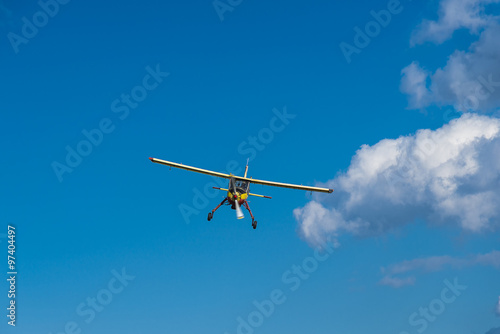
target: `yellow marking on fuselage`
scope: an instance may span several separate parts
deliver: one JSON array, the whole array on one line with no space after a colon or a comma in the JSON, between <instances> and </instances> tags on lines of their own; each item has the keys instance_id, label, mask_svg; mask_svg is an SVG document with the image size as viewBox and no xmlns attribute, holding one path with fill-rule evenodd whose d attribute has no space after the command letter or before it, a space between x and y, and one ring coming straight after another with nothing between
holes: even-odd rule
<instances>
[{"instance_id":1,"label":"yellow marking on fuselage","mask_svg":"<svg viewBox=\"0 0 500 334\"><path fill-rule=\"evenodd\" d=\"M246 200L248 198L248 194L247 193L239 194L237 191L237 198L238 196L240 200ZM227 197L232 200L235 200L235 196L233 196L233 193L229 191L227 193Z\"/></svg>"}]
</instances>

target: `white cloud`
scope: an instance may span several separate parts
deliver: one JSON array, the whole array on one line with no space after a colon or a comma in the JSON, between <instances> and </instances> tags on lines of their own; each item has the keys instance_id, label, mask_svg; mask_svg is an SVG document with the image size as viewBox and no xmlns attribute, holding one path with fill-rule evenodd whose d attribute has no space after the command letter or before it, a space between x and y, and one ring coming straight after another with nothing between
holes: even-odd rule
<instances>
[{"instance_id":1,"label":"white cloud","mask_svg":"<svg viewBox=\"0 0 500 334\"><path fill-rule=\"evenodd\" d=\"M496 315L500 317L500 298L499 296L498 301L496 305L495 311Z\"/></svg>"},{"instance_id":2,"label":"white cloud","mask_svg":"<svg viewBox=\"0 0 500 334\"><path fill-rule=\"evenodd\" d=\"M401 91L409 96L409 108L421 108L428 105L429 103L431 93L427 86L427 82L429 79L430 73L426 71L419 66L418 62L413 62L401 71L402 76L401 83Z\"/></svg>"},{"instance_id":3,"label":"white cloud","mask_svg":"<svg viewBox=\"0 0 500 334\"><path fill-rule=\"evenodd\" d=\"M424 219L430 224L454 224L466 230L476 232L492 230L499 226L500 216L500 145L500 119L474 114L465 114L436 130L419 130L415 135L383 140L372 146L364 145L356 152L347 171L327 182L328 186L335 189L334 194L318 195L303 207L294 210L300 233L307 242L313 245L321 244L329 237L335 237L343 232L358 235L370 235L379 234L411 222L418 218Z\"/></svg>"},{"instance_id":4,"label":"white cloud","mask_svg":"<svg viewBox=\"0 0 500 334\"><path fill-rule=\"evenodd\" d=\"M388 276L386 276L378 283L381 285L385 285L390 286L395 288L399 288L408 285L414 285L415 281L415 277L400 278Z\"/></svg>"},{"instance_id":5,"label":"white cloud","mask_svg":"<svg viewBox=\"0 0 500 334\"><path fill-rule=\"evenodd\" d=\"M437 272L448 268L457 269L476 265L489 266L496 268L500 268L500 251L495 250L486 254L478 254L462 258L447 256L435 256L431 257L414 259L405 261L391 265L387 268L382 268L381 272L385 275L379 283L382 285L387 285L398 288L405 285L414 284L416 280L414 276L404 277L397 277L397 275L407 274L413 272Z\"/></svg>"},{"instance_id":6,"label":"white cloud","mask_svg":"<svg viewBox=\"0 0 500 334\"><path fill-rule=\"evenodd\" d=\"M414 108L425 108L432 104L441 106L450 105L463 112L468 111L492 111L500 105L500 37L500 25L492 22L481 34L478 41L474 42L467 51L456 51L449 57L445 66L432 73L424 69L418 63L413 62L402 70L401 91L409 96L409 107Z\"/></svg>"},{"instance_id":7,"label":"white cloud","mask_svg":"<svg viewBox=\"0 0 500 334\"><path fill-rule=\"evenodd\" d=\"M488 25L498 17L485 14L485 6L491 4L500 2L497 0L442 0L440 4L438 21L424 20L413 33L410 43L412 45L420 44L429 41L439 44L450 38L456 30L464 28L475 34Z\"/></svg>"}]
</instances>

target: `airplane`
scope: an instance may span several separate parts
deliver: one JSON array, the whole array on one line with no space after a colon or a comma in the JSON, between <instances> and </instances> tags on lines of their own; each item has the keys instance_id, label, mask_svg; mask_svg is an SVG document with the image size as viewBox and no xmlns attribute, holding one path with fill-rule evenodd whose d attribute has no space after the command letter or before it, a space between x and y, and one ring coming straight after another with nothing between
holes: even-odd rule
<instances>
[{"instance_id":1,"label":"airplane","mask_svg":"<svg viewBox=\"0 0 500 334\"><path fill-rule=\"evenodd\" d=\"M250 193L250 183L272 186L310 191L329 193L333 193L333 189L324 188L299 185L261 180L247 177L248 167L248 159L243 177L230 174L221 173L177 163L149 157L149 160L155 163L166 165L172 167L223 178L230 180L227 188L212 187L215 189L227 191L227 195L217 207L208 213L208 221L212 221L215 211L223 205L231 205L232 209L236 210L236 216L238 220L244 218L244 216L240 206L244 206L248 211L252 219L252 225L253 229L256 229L257 223L248 204L248 197L251 196L272 199L268 196Z\"/></svg>"}]
</instances>

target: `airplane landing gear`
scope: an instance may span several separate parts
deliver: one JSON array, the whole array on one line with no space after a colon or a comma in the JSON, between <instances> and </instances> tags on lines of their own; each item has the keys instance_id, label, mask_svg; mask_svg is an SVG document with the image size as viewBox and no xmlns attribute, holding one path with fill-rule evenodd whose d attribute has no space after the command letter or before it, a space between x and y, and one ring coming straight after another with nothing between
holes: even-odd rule
<instances>
[{"instance_id":1,"label":"airplane landing gear","mask_svg":"<svg viewBox=\"0 0 500 334\"><path fill-rule=\"evenodd\" d=\"M247 201L245 201L244 200L243 205L249 212L252 219L252 225L253 229L256 229L257 225L257 221L255 220L253 215L251 211Z\"/></svg>"},{"instance_id":2,"label":"airplane landing gear","mask_svg":"<svg viewBox=\"0 0 500 334\"><path fill-rule=\"evenodd\" d=\"M221 206L227 201L227 198L224 198L222 202L214 209L210 212L209 211L207 220L210 221L211 221L212 218L213 220L213 216L216 210Z\"/></svg>"}]
</instances>

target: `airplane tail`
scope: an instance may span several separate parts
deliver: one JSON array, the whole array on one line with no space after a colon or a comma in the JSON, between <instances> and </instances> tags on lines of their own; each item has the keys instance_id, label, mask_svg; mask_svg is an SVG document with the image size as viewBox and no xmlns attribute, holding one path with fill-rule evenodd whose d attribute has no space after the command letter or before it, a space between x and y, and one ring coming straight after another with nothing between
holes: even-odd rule
<instances>
[{"instance_id":1,"label":"airplane tail","mask_svg":"<svg viewBox=\"0 0 500 334\"><path fill-rule=\"evenodd\" d=\"M254 196L258 197L271 199L273 197L258 194L248 193L249 196ZM217 187L213 187L211 188L223 191L228 191L228 189Z\"/></svg>"},{"instance_id":2,"label":"airplane tail","mask_svg":"<svg viewBox=\"0 0 500 334\"><path fill-rule=\"evenodd\" d=\"M247 158L247 161L245 169L244 176L242 177L246 178L247 177L248 167L249 158Z\"/></svg>"}]
</instances>

